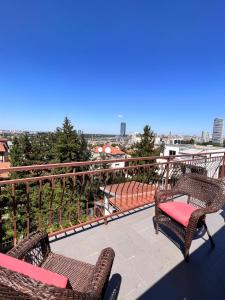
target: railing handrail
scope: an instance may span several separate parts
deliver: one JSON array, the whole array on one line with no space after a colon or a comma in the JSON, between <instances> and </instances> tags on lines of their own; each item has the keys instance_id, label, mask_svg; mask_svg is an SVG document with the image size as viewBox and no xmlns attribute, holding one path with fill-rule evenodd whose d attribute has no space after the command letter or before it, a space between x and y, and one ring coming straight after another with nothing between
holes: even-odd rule
<instances>
[{"instance_id":1,"label":"railing handrail","mask_svg":"<svg viewBox=\"0 0 225 300\"><path fill-rule=\"evenodd\" d=\"M189 157L191 156L192 158L200 156L200 157L205 156L210 156L214 154L221 154L225 155L225 151L220 151L216 152L211 152L191 154L185 154L170 156L161 156L141 157L137 157L116 159L100 160L85 161L79 162L56 163L54 163L37 165L21 166L5 168L0 168L0 174L6 172L10 172L8 173L15 172L29 171L40 170L48 170L60 168L77 167L81 167L93 165L98 165L110 163L122 162L143 161L149 161L158 159L173 160L174 158L185 157Z\"/></svg>"},{"instance_id":2,"label":"railing handrail","mask_svg":"<svg viewBox=\"0 0 225 300\"><path fill-rule=\"evenodd\" d=\"M171 160L171 157L167 157L167 162L158 162L147 164L137 165L133 165L124 167L114 168L103 169L91 170L74 172L70 172L57 174L43 175L39 176L27 177L15 179L2 180L0 181L0 185L11 184L26 183L39 181L46 180L56 179L69 177L73 177L87 175L97 175L103 173L111 173L119 171L127 171L133 169L147 168L167 165L178 164L182 163L195 162L201 161L204 158L202 157L192 159L176 160ZM223 158L223 156L218 156L216 157L210 157L213 158Z\"/></svg>"}]
</instances>

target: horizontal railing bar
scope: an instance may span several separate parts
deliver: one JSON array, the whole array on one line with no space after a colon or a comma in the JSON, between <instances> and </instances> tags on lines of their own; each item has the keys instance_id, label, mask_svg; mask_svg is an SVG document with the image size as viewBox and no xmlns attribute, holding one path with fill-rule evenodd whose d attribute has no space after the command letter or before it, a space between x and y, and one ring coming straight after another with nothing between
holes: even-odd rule
<instances>
[{"instance_id":1,"label":"horizontal railing bar","mask_svg":"<svg viewBox=\"0 0 225 300\"><path fill-rule=\"evenodd\" d=\"M119 171L123 171L130 170L134 169L147 168L165 165L167 164L170 165L181 164L179 163L197 162L202 160L206 158L199 158L186 160L182 160L176 161L174 160L166 162L155 162L157 163L139 165L135 165L119 168L102 169L98 170L88 171L75 172L71 173L64 173L53 175L48 175L22 178L9 180L4 180L0 181L0 185L11 184L26 183L38 181L43 180L47 180L63 178L68 177L76 177L84 175L96 175L104 173L113 173ZM224 157L222 156L218 156L213 158L220 159ZM209 160L214 159L211 157L209 157L205 160Z\"/></svg>"},{"instance_id":2,"label":"horizontal railing bar","mask_svg":"<svg viewBox=\"0 0 225 300\"><path fill-rule=\"evenodd\" d=\"M195 153L197 154L186 154L171 156L163 156L141 157L135 157L122 159L104 160L94 161L74 162L64 163L44 164L38 165L22 166L6 168L0 168L0 173L9 172L31 171L34 170L47 170L59 168L76 167L82 167L91 165L95 165L120 162L121 162L144 161L149 160L149 161L157 159L161 159L170 160L175 158L184 157L188 157L193 156L191 157L200 156L200 157L204 156L216 154L216 155L221 154L225 155L225 152L221 151L221 152Z\"/></svg>"}]
</instances>

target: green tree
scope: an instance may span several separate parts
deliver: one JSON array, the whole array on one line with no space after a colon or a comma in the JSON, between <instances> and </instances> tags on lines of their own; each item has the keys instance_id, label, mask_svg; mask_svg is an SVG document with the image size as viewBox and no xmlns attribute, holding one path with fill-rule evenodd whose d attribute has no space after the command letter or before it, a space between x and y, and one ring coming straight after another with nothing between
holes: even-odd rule
<instances>
[{"instance_id":1,"label":"green tree","mask_svg":"<svg viewBox=\"0 0 225 300\"><path fill-rule=\"evenodd\" d=\"M85 221L86 215L85 206L89 198L93 197L87 187L88 178L81 177L74 183L71 178L64 179L60 178L54 181L54 190L52 187L52 183L47 181L42 181L41 188L38 182L34 182L29 185L29 222L30 230L36 230L38 225L53 230L61 226L67 227L78 222L78 217ZM33 135L24 134L14 139L12 148L10 153L12 166L21 166L54 162L67 162L88 160L90 156L88 149L87 143L83 135L79 136L68 118L65 118L62 128L57 128L56 132L52 133L41 133ZM13 225L11 221L13 217L12 191L10 186L1 190L0 200L1 204L0 209L4 216L3 233L2 238L6 239L13 236ZM18 236L26 234L27 218L27 196L26 185L22 183L16 185L15 199L18 208L17 219ZM43 170L31 171L12 173L10 178L20 178L43 175L55 172L53 171ZM67 172L71 172L72 168L66 168L55 171L60 173ZM80 210L78 213L77 204L78 200L80 204ZM93 184L89 181L89 186Z\"/></svg>"},{"instance_id":2,"label":"green tree","mask_svg":"<svg viewBox=\"0 0 225 300\"><path fill-rule=\"evenodd\" d=\"M33 137L31 141L32 141L32 149L31 162L36 164L40 164L52 162L54 160L53 151L53 146L55 142L55 134L53 133L41 133L34 136Z\"/></svg>"},{"instance_id":3,"label":"green tree","mask_svg":"<svg viewBox=\"0 0 225 300\"><path fill-rule=\"evenodd\" d=\"M86 161L90 159L91 153L89 149L88 150L88 145L86 140L83 134L82 133L79 137L79 146L78 161Z\"/></svg>"},{"instance_id":4,"label":"green tree","mask_svg":"<svg viewBox=\"0 0 225 300\"><path fill-rule=\"evenodd\" d=\"M76 131L68 118L66 117L63 124L62 128L58 127L56 131L56 143L55 141L53 152L55 161L60 162L60 163L67 162L77 161L79 157L79 153L80 147L79 138Z\"/></svg>"},{"instance_id":5,"label":"green tree","mask_svg":"<svg viewBox=\"0 0 225 300\"><path fill-rule=\"evenodd\" d=\"M155 138L154 133L149 125L146 125L143 130L143 134L141 134L141 138L140 142L135 143L133 147L133 156L136 157L147 157L156 156L160 154L160 148L154 148L154 140ZM152 167L146 168L140 168L133 178L133 180L138 181L145 183L152 183L157 181L160 180L159 175L157 171L157 167L153 166ZM147 160L145 161L138 161L139 165L152 163L150 164L152 164L156 162L155 160Z\"/></svg>"},{"instance_id":6,"label":"green tree","mask_svg":"<svg viewBox=\"0 0 225 300\"><path fill-rule=\"evenodd\" d=\"M149 125L146 125L143 130L143 134L141 134L141 138L140 142L135 143L133 147L133 156L136 157L146 157L153 156L156 154L156 150L154 148L154 133Z\"/></svg>"},{"instance_id":7,"label":"green tree","mask_svg":"<svg viewBox=\"0 0 225 300\"><path fill-rule=\"evenodd\" d=\"M11 150L10 151L10 159L12 166L19 166L23 165L23 150L20 141L17 137L14 137Z\"/></svg>"}]
</instances>

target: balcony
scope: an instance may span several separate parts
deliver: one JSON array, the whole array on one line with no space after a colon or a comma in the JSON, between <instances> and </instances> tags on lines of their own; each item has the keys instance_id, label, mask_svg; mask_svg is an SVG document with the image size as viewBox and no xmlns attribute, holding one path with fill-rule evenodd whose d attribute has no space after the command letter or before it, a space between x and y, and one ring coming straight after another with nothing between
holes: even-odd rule
<instances>
[{"instance_id":1,"label":"balcony","mask_svg":"<svg viewBox=\"0 0 225 300\"><path fill-rule=\"evenodd\" d=\"M216 243L216 248L212 250L205 236L193 241L191 249L191 262L186 264L181 253L173 243L163 234L155 235L152 219L154 212L154 195L156 190L164 188L170 189L178 179L181 174L192 172L204 174L210 177L224 179L224 153L209 153L198 155L175 157L158 157L127 159L122 160L126 166L122 168L108 168L108 161L86 162L17 167L0 170L1 173L8 172L12 175L6 180L0 181L0 242L1 250L5 251L28 233L39 228L45 228L49 233L53 251L94 264L102 248L109 246L115 249L116 255L106 299L110 299L111 292L116 289L120 291L118 299L195 299L211 299L215 296L218 300L224 291L225 244L223 211L208 217L208 225ZM166 230L165 234L170 235Z\"/></svg>"},{"instance_id":2,"label":"balcony","mask_svg":"<svg viewBox=\"0 0 225 300\"><path fill-rule=\"evenodd\" d=\"M197 239L193 241L191 249L190 263L184 262L182 253L177 248L166 236L160 233L156 235L153 225L152 218L154 214L154 209L153 205L147 205L143 207L123 214L118 217L114 217L107 226L95 224L85 226L79 229L67 232L67 234L62 234L53 239L51 246L54 251L72 258L76 258L91 263L95 263L100 252L104 247L111 246L115 251L116 255L106 296L109 300L113 290L117 288L119 291L118 299L138 299L142 300L155 299L171 299L175 300L182 299L222 299L225 291L225 277L224 273L225 267L225 233L223 213L210 215L207 221L210 230L216 243L216 247L212 249L208 240L205 240L206 235L202 238Z\"/></svg>"}]
</instances>

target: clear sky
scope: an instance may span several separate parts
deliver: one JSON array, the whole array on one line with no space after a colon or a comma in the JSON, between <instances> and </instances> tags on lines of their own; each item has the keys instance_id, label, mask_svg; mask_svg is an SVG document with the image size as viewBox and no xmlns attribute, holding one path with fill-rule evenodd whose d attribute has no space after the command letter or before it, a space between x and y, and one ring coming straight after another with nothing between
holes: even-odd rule
<instances>
[{"instance_id":1,"label":"clear sky","mask_svg":"<svg viewBox=\"0 0 225 300\"><path fill-rule=\"evenodd\" d=\"M212 131L213 117L225 117L225 0L115 0L111 1L85 0L0 0L0 129L43 130L52 130L61 125L65 115L69 117L77 129L81 129L87 132L118 133L121 120L127 122L127 132L139 131L148 123L157 133L200 133L202 129Z\"/></svg>"}]
</instances>

